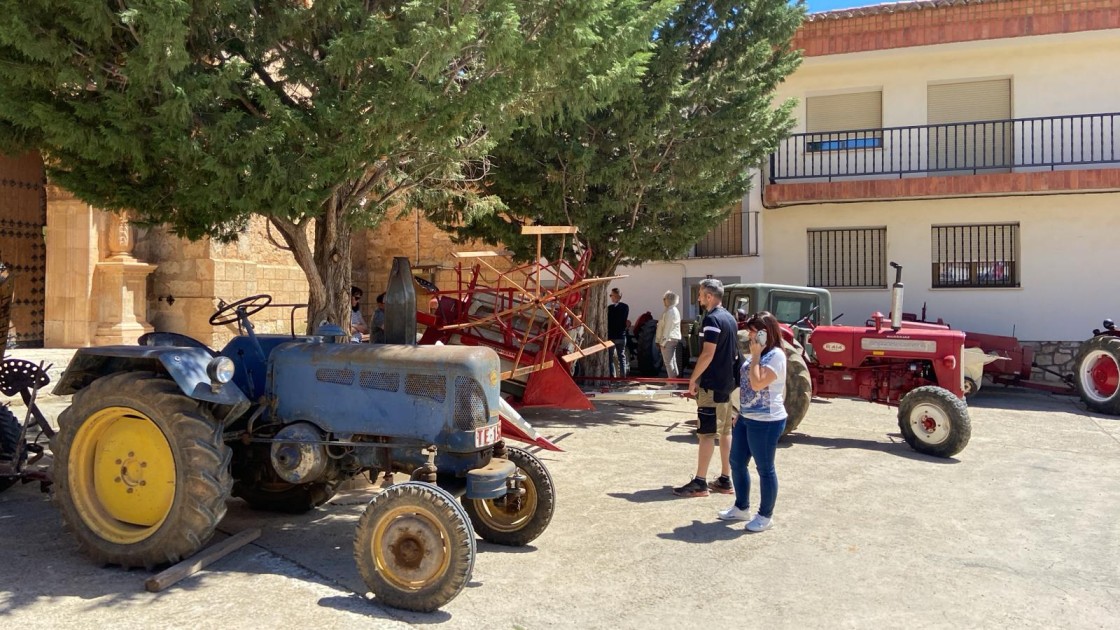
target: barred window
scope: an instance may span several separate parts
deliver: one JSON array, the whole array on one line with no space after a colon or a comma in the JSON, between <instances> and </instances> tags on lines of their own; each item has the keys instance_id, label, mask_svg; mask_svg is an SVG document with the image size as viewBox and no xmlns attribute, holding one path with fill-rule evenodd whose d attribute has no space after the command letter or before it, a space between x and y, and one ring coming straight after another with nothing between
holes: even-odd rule
<instances>
[{"instance_id":1,"label":"barred window","mask_svg":"<svg viewBox=\"0 0 1120 630\"><path fill-rule=\"evenodd\" d=\"M807 229L809 260L809 286L828 288L886 288L886 227Z\"/></svg>"},{"instance_id":2,"label":"barred window","mask_svg":"<svg viewBox=\"0 0 1120 630\"><path fill-rule=\"evenodd\" d=\"M1019 223L1006 223L1001 224L977 224L933 226L931 233L932 255L932 288L940 288L1020 287L1017 260L1019 245Z\"/></svg>"}]
</instances>

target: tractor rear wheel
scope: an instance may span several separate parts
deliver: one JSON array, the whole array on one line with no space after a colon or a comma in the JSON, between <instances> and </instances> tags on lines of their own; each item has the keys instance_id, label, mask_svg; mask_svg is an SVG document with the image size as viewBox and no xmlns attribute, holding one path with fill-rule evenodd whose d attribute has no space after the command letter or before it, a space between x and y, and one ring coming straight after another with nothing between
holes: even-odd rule
<instances>
[{"instance_id":1,"label":"tractor rear wheel","mask_svg":"<svg viewBox=\"0 0 1120 630\"><path fill-rule=\"evenodd\" d=\"M389 487L375 496L359 520L354 543L355 560L364 582L380 603L397 608L423 612L434 611L455 598L470 580L477 551L475 537L468 516L452 495L434 485L417 482L409 482Z\"/></svg>"},{"instance_id":2,"label":"tractor rear wheel","mask_svg":"<svg viewBox=\"0 0 1120 630\"><path fill-rule=\"evenodd\" d=\"M14 414L8 407L0 406L0 463L13 465L13 473L16 464L15 457L22 426ZM17 483L17 477L0 477L0 493ZM26 460L26 449L20 453L20 465Z\"/></svg>"},{"instance_id":3,"label":"tractor rear wheel","mask_svg":"<svg viewBox=\"0 0 1120 630\"><path fill-rule=\"evenodd\" d=\"M229 470L231 451L222 441L221 426L200 403L182 394L176 383L145 371L104 376L74 395L73 404L59 416L59 433L52 439L54 496L65 524L76 535L79 547L97 563L149 567L175 562L196 552L207 542L225 513L232 482Z\"/></svg>"},{"instance_id":4,"label":"tractor rear wheel","mask_svg":"<svg viewBox=\"0 0 1120 630\"><path fill-rule=\"evenodd\" d=\"M812 380L806 362L796 347L784 341L783 346L787 356L787 373L784 397L784 404L787 414L786 425L783 433L783 437L796 430L808 412L812 397Z\"/></svg>"},{"instance_id":5,"label":"tractor rear wheel","mask_svg":"<svg viewBox=\"0 0 1120 630\"><path fill-rule=\"evenodd\" d=\"M939 457L950 457L962 451L970 440L971 426L967 407L965 402L947 390L937 386L921 386L907 393L900 402L898 416L899 427L906 442L915 450L922 453Z\"/></svg>"},{"instance_id":6,"label":"tractor rear wheel","mask_svg":"<svg viewBox=\"0 0 1120 630\"><path fill-rule=\"evenodd\" d=\"M550 474L540 460L530 453L520 448L508 447L508 459L516 465L518 472L527 478L522 485L526 493L518 497L505 496L491 500L470 499L463 497L462 502L476 533L488 542L510 546L524 546L539 536L549 525L555 509L555 486Z\"/></svg>"},{"instance_id":7,"label":"tractor rear wheel","mask_svg":"<svg viewBox=\"0 0 1120 630\"><path fill-rule=\"evenodd\" d=\"M1082 344L1075 362L1075 384L1079 395L1090 410L1111 415L1120 415L1120 337L1108 335L1101 335L1088 340Z\"/></svg>"}]
</instances>

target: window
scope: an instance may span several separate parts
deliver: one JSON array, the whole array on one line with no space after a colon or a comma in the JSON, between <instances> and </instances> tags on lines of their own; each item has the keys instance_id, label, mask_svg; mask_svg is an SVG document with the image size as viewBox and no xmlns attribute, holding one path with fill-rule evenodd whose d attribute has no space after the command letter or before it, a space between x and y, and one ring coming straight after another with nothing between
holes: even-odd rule
<instances>
[{"instance_id":1,"label":"window","mask_svg":"<svg viewBox=\"0 0 1120 630\"><path fill-rule=\"evenodd\" d=\"M739 256L758 256L759 211L743 211L737 206L726 219L696 243L694 252L690 257L701 258Z\"/></svg>"},{"instance_id":2,"label":"window","mask_svg":"<svg viewBox=\"0 0 1120 630\"><path fill-rule=\"evenodd\" d=\"M883 147L882 128L882 91L860 92L806 97L806 131L814 135L806 136L806 151L813 152L879 148Z\"/></svg>"},{"instance_id":3,"label":"window","mask_svg":"<svg viewBox=\"0 0 1120 630\"><path fill-rule=\"evenodd\" d=\"M809 275L808 286L830 288L886 288L886 227L881 227L858 228L808 229Z\"/></svg>"},{"instance_id":4,"label":"window","mask_svg":"<svg viewBox=\"0 0 1120 630\"><path fill-rule=\"evenodd\" d=\"M1007 287L1019 287L1017 259L1019 235L1019 223L933 226L931 234L932 252L932 288Z\"/></svg>"},{"instance_id":5,"label":"window","mask_svg":"<svg viewBox=\"0 0 1120 630\"><path fill-rule=\"evenodd\" d=\"M781 322L792 325L810 314L813 309L819 306L819 299L817 295L774 290L769 295L769 310ZM819 316L815 313L809 319L815 324L819 322Z\"/></svg>"},{"instance_id":6,"label":"window","mask_svg":"<svg viewBox=\"0 0 1120 630\"><path fill-rule=\"evenodd\" d=\"M1013 125L1009 120L1011 116L1011 87L1009 79L932 84L927 87L927 112L929 124L928 155L930 170L971 172L977 169L984 169L989 172L1005 171L1011 166L1012 156Z\"/></svg>"}]
</instances>

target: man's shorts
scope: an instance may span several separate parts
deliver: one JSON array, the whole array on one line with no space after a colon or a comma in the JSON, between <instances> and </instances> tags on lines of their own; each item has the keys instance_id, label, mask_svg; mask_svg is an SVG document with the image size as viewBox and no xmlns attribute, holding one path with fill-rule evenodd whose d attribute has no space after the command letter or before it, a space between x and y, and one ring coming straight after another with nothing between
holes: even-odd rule
<instances>
[{"instance_id":1,"label":"man's shorts","mask_svg":"<svg viewBox=\"0 0 1120 630\"><path fill-rule=\"evenodd\" d=\"M699 388L697 395L698 417L699 421L697 435L713 435L726 436L730 434L735 413L730 402L730 398L725 402L715 402L715 391L707 389ZM714 409L714 415L709 411Z\"/></svg>"}]
</instances>

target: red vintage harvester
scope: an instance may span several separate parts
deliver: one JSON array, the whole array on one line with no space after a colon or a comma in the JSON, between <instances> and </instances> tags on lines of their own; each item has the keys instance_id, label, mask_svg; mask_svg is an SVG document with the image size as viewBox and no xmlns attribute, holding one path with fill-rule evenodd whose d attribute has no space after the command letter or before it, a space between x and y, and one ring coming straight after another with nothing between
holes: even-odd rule
<instances>
[{"instance_id":1,"label":"red vintage harvester","mask_svg":"<svg viewBox=\"0 0 1120 630\"><path fill-rule=\"evenodd\" d=\"M589 286L614 279L586 277L591 251L583 249L574 265L565 260L564 240L577 232L577 228L565 226L524 226L521 233L537 236L537 257L535 262L505 268L491 261L504 255L494 251L456 253L456 286L446 291L430 286L430 294L437 302L433 313L418 312L417 322L427 327L419 343L486 346L496 350L502 362L502 391L523 406L546 406L570 409L594 409L572 377L570 365L573 361L612 347L612 343L599 338L583 323L582 306ZM541 256L541 237L545 235L561 235L560 255L551 262Z\"/></svg>"}]
</instances>

